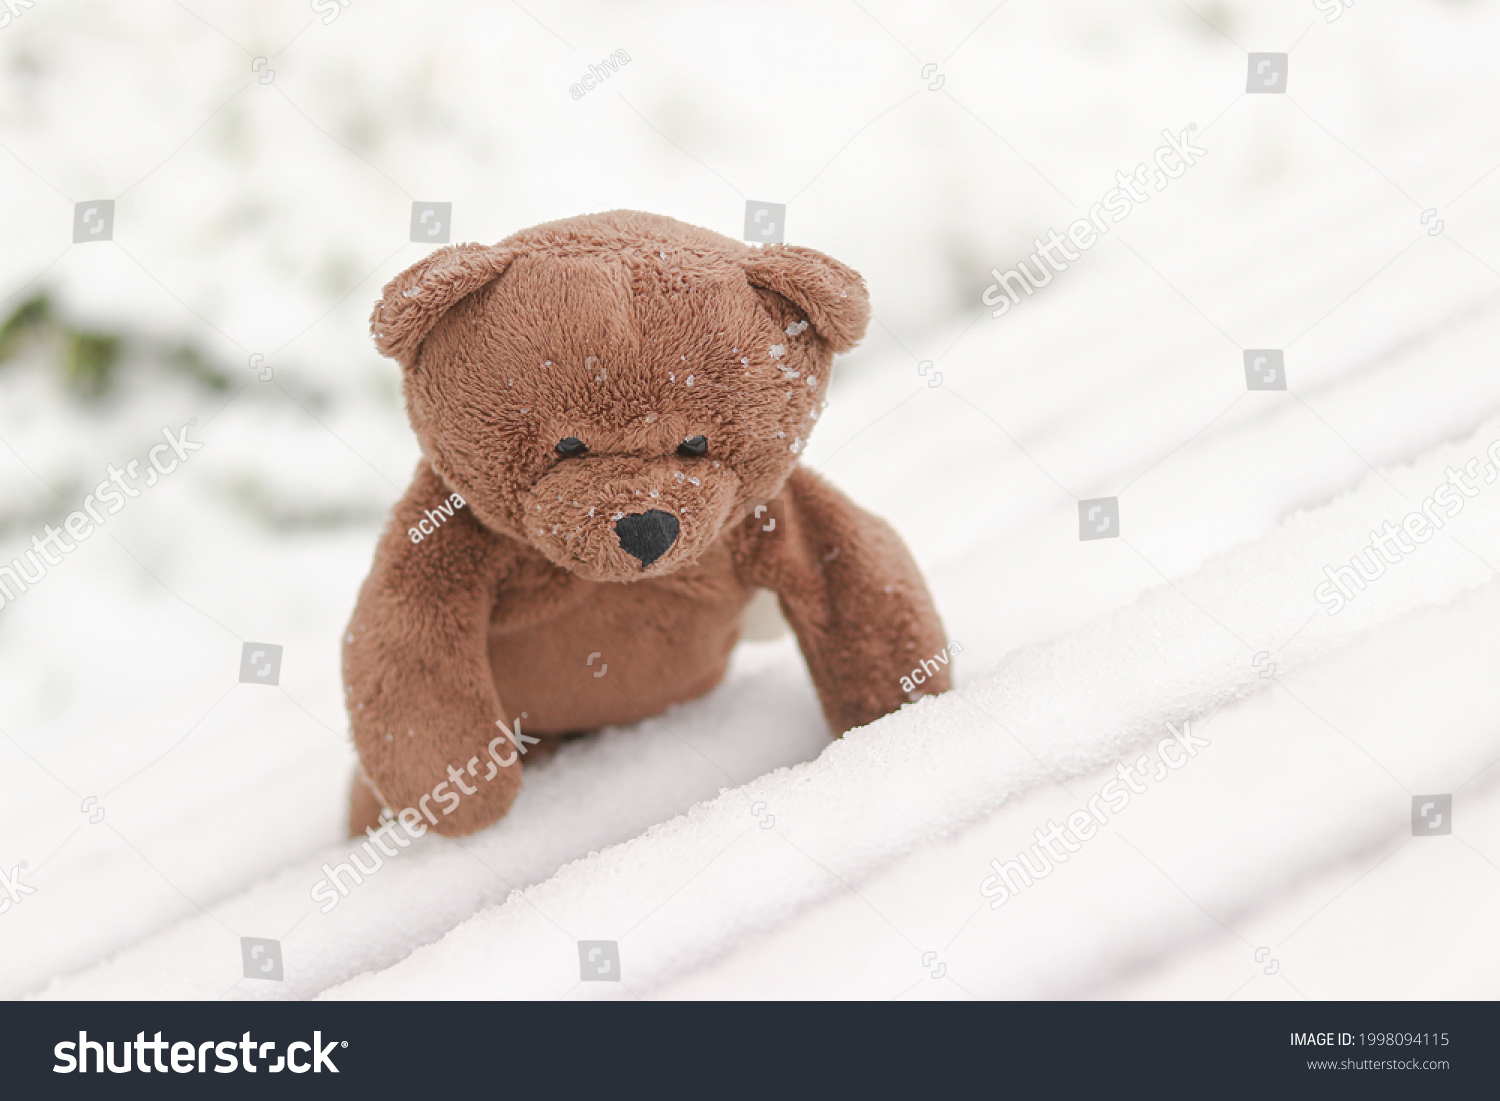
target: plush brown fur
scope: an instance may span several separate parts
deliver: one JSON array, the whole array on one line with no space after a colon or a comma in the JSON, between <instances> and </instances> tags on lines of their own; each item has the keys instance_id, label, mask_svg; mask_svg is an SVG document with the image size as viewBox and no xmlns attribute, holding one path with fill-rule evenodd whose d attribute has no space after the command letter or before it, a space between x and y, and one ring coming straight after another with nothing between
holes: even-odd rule
<instances>
[{"instance_id":1,"label":"plush brown fur","mask_svg":"<svg viewBox=\"0 0 1500 1101\"><path fill-rule=\"evenodd\" d=\"M907 703L899 681L920 659L944 647L942 628L918 570L895 532L796 463L827 394L832 357L860 340L868 322L868 298L858 273L813 250L791 246L752 247L661 216L621 211L543 224L491 246L460 245L435 252L390 282L371 319L377 346L403 366L406 403L425 456L380 543L345 639L346 697L364 776L351 797L350 832L377 824L381 808L414 808L439 834L464 835L502 818L519 792L524 764L564 734L635 721L710 691L724 675L745 606L759 587L774 591L802 649L830 726L841 734ZM662 526L648 550L626 548L631 525ZM679 444L701 435L709 444L702 456L679 454ZM588 448L567 458L555 446L571 436ZM946 668L923 687L932 693L949 687Z\"/></svg>"}]
</instances>

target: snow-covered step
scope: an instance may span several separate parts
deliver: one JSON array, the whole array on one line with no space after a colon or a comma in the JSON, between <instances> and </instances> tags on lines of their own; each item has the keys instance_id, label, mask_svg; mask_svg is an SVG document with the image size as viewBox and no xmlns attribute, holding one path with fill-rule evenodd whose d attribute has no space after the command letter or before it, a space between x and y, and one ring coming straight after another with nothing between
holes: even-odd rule
<instances>
[{"instance_id":1,"label":"snow-covered step","mask_svg":"<svg viewBox=\"0 0 1500 1101\"><path fill-rule=\"evenodd\" d=\"M1195 737L1210 742L1186 765L1147 787L1062 864L996 907L980 893L995 860L1013 861L1051 821L1061 823L1117 775L1114 769L1031 789L972 827L910 855L717 962L659 989L661 997L1014 998L1104 997L1382 999L1493 998L1500 989L1500 952L1493 935L1500 904L1500 691L1500 582L1492 582L1447 604L1417 610L1296 673L1275 672L1263 689L1194 725ZM1412 798L1432 794L1452 797L1450 833L1413 836ZM776 823L796 838L796 822Z\"/></svg>"},{"instance_id":2,"label":"snow-covered step","mask_svg":"<svg viewBox=\"0 0 1500 1101\"><path fill-rule=\"evenodd\" d=\"M1058 781L1084 777L1161 738L1165 723L1184 723L1264 686L1265 650L1283 676L1416 609L1450 601L1494 576L1469 548L1494 547L1500 534L1500 494L1480 480L1463 496L1449 486L1449 470L1485 461L1500 433L1499 417L1468 439L1436 450L1410 466L1378 472L1329 506L1296 514L1266 538L1213 559L1203 569L1053 642L1013 652L996 669L948 695L924 700L832 744L814 761L762 777L631 841L569 866L381 974L362 977L329 994L342 997L557 997L574 988L576 940L619 940L624 980L635 993L649 993L824 898L860 883L901 855L980 819L1017 794ZM1332 616L1313 594L1331 567L1367 551L1371 530L1408 515L1390 507L1391 485L1418 511L1437 493L1440 511L1457 513ZM1427 746L1425 768L1462 767L1484 748L1468 742ZM760 842L764 816L789 848ZM691 902L670 903L694 884Z\"/></svg>"}]
</instances>

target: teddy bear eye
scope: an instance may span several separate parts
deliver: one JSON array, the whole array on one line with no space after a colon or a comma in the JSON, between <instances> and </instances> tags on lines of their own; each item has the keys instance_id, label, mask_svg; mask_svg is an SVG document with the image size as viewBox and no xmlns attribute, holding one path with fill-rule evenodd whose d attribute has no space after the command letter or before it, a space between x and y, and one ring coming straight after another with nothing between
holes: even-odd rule
<instances>
[{"instance_id":1,"label":"teddy bear eye","mask_svg":"<svg viewBox=\"0 0 1500 1101\"><path fill-rule=\"evenodd\" d=\"M555 451L563 457L575 457L587 452L588 448L580 439L571 436L565 438L556 444Z\"/></svg>"},{"instance_id":2,"label":"teddy bear eye","mask_svg":"<svg viewBox=\"0 0 1500 1101\"><path fill-rule=\"evenodd\" d=\"M702 457L708 449L708 442L705 436L697 435L687 439L677 447L678 454L687 457Z\"/></svg>"}]
</instances>

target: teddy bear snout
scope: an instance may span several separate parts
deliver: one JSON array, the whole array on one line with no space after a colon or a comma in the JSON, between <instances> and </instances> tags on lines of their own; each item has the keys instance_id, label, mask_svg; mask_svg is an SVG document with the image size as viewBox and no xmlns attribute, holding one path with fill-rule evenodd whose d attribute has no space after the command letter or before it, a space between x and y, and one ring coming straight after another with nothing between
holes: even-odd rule
<instances>
[{"instance_id":1,"label":"teddy bear snout","mask_svg":"<svg viewBox=\"0 0 1500 1101\"><path fill-rule=\"evenodd\" d=\"M604 453L561 459L521 501L521 530L526 541L554 564L590 581L629 582L660 576L694 565L718 538L740 499L739 476L725 464L715 468L711 461Z\"/></svg>"},{"instance_id":2,"label":"teddy bear snout","mask_svg":"<svg viewBox=\"0 0 1500 1101\"><path fill-rule=\"evenodd\" d=\"M625 516L615 523L615 529L620 545L627 553L640 560L642 569L647 568L664 554L676 541L680 528L679 520L671 514L660 510L650 510L643 514Z\"/></svg>"}]
</instances>

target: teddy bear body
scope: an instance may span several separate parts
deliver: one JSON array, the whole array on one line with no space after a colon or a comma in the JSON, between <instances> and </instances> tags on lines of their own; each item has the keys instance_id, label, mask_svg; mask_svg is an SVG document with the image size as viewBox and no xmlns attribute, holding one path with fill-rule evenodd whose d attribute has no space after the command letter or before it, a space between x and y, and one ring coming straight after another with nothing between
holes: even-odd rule
<instances>
[{"instance_id":1,"label":"teddy bear body","mask_svg":"<svg viewBox=\"0 0 1500 1101\"><path fill-rule=\"evenodd\" d=\"M753 247L656 215L614 212L541 225L494 245L443 248L393 280L371 319L378 346L402 364L408 409L425 456L378 549L345 639L345 691L364 776L351 805L351 829L361 829L385 809L417 808L439 833L464 834L501 818L517 795L529 740L636 721L709 691L723 678L746 604L761 587L775 592L805 656L829 723L838 733L877 718L913 698L899 684L912 659L942 646L941 627L918 571L895 533L797 463L824 404L833 354L856 343L868 322L867 298L857 273L821 254L792 246ZM946 671L927 690L946 689Z\"/></svg>"},{"instance_id":2,"label":"teddy bear body","mask_svg":"<svg viewBox=\"0 0 1500 1101\"><path fill-rule=\"evenodd\" d=\"M505 597L497 603L489 628L488 653L497 691L513 714L525 714L526 729L537 734L565 734L643 719L705 693L721 682L738 635L743 610L755 591L737 578L727 548L716 543L696 562L672 574L627 585L583 581L535 555L510 578ZM649 619L642 617L642 605L651 608Z\"/></svg>"}]
</instances>

